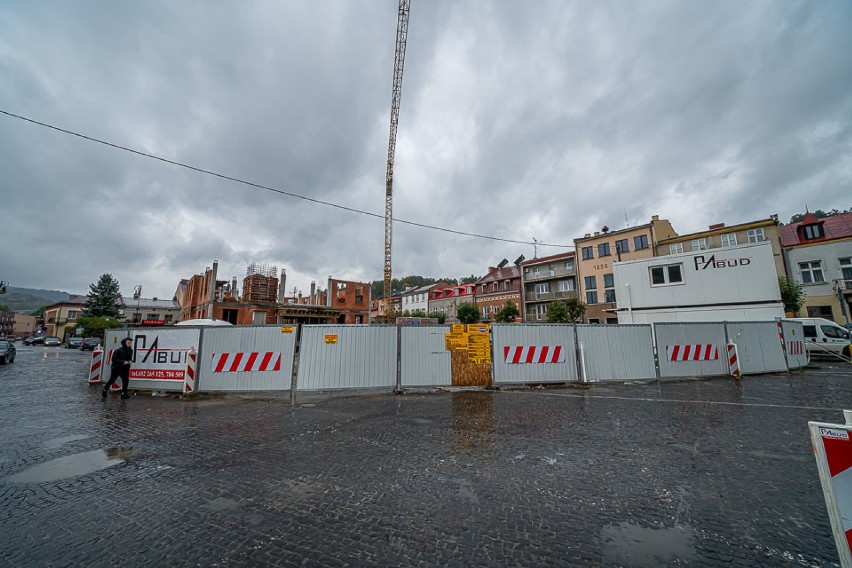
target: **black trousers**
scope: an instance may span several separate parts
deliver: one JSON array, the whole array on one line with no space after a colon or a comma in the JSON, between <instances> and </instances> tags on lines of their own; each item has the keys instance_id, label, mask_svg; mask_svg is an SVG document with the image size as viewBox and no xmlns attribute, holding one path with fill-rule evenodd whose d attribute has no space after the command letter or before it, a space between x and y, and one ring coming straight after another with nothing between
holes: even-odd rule
<instances>
[{"instance_id":1,"label":"black trousers","mask_svg":"<svg viewBox=\"0 0 852 568\"><path fill-rule=\"evenodd\" d=\"M127 394L129 383L129 366L124 368L112 368L111 370L110 377L104 388L104 391L108 391L118 378L121 378L121 390L123 394Z\"/></svg>"}]
</instances>

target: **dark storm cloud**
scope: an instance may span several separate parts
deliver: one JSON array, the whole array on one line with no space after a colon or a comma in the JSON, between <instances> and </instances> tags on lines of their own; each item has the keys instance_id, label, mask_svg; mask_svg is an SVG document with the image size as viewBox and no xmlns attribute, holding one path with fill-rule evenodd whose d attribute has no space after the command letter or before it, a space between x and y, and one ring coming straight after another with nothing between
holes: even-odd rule
<instances>
[{"instance_id":1,"label":"dark storm cloud","mask_svg":"<svg viewBox=\"0 0 852 568\"><path fill-rule=\"evenodd\" d=\"M846 61L852 49L852 7L848 3L704 2L416 2L412 4L395 171L394 213L397 218L510 239L568 244L587 231L646 222L657 213L685 233L716 222L737 223L779 213L783 220L804 208L847 208L852 166L852 78ZM319 200L383 214L390 94L397 5L391 0L376 2L246 3L235 5L204 2L26 2L0 13L0 105L2 109L181 162ZM218 258L221 277L242 277L249 262L271 263L288 270L288 289L332 276L370 280L383 276L383 221L243 185L121 152L0 115L0 163L4 188L0 224L21 243L0 257L0 277L17 285L85 292L103 271L117 276L126 294L140 282L146 296L170 297L180 279L200 272ZM503 258L533 257L533 247L431 231L397 223L394 229L394 273L438 276L480 274ZM538 247L539 256L565 250Z\"/></svg>"}]
</instances>

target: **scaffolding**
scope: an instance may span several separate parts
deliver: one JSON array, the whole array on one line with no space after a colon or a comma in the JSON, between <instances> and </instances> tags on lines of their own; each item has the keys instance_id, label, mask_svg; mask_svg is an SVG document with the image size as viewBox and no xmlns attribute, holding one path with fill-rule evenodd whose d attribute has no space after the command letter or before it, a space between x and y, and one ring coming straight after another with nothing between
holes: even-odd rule
<instances>
[{"instance_id":1,"label":"scaffolding","mask_svg":"<svg viewBox=\"0 0 852 568\"><path fill-rule=\"evenodd\" d=\"M260 303L275 303L277 300L278 286L278 279L276 275L278 271L277 266L260 263L252 263L247 267L246 276L243 282L243 300L247 302Z\"/></svg>"}]
</instances>

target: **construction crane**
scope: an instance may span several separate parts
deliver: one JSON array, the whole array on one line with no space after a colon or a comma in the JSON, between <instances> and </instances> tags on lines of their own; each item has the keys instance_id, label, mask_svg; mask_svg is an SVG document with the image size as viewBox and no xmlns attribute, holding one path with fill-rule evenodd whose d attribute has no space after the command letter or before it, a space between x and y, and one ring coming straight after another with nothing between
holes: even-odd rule
<instances>
[{"instance_id":1,"label":"construction crane","mask_svg":"<svg viewBox=\"0 0 852 568\"><path fill-rule=\"evenodd\" d=\"M393 170L401 93L404 63L407 40L410 4L410 0L400 0L399 4L393 79L390 124L386 178L385 213L384 270L384 277L383 296L386 303L386 313L390 312L392 297L392 260L393 188Z\"/></svg>"}]
</instances>

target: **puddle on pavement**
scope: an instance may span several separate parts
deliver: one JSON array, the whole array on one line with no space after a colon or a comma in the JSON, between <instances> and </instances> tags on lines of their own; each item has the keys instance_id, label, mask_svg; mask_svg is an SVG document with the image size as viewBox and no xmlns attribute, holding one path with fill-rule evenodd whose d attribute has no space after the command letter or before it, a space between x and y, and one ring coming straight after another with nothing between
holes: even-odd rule
<instances>
[{"instance_id":1,"label":"puddle on pavement","mask_svg":"<svg viewBox=\"0 0 852 568\"><path fill-rule=\"evenodd\" d=\"M676 560L687 561L693 559L695 555L693 544L693 530L685 525L668 528L643 527L626 522L604 527L601 532L603 558L606 564L645 567L667 566Z\"/></svg>"},{"instance_id":2,"label":"puddle on pavement","mask_svg":"<svg viewBox=\"0 0 852 568\"><path fill-rule=\"evenodd\" d=\"M138 451L133 448L111 448L103 450L97 450L75 454L54 459L34 466L7 478L7 481L14 483L41 483L61 480L99 471L122 463Z\"/></svg>"},{"instance_id":3,"label":"puddle on pavement","mask_svg":"<svg viewBox=\"0 0 852 568\"><path fill-rule=\"evenodd\" d=\"M88 435L81 434L77 435L71 435L63 437L51 439L44 442L44 447L48 449L56 449L61 447L67 443L71 442L85 439L89 437Z\"/></svg>"}]
</instances>

